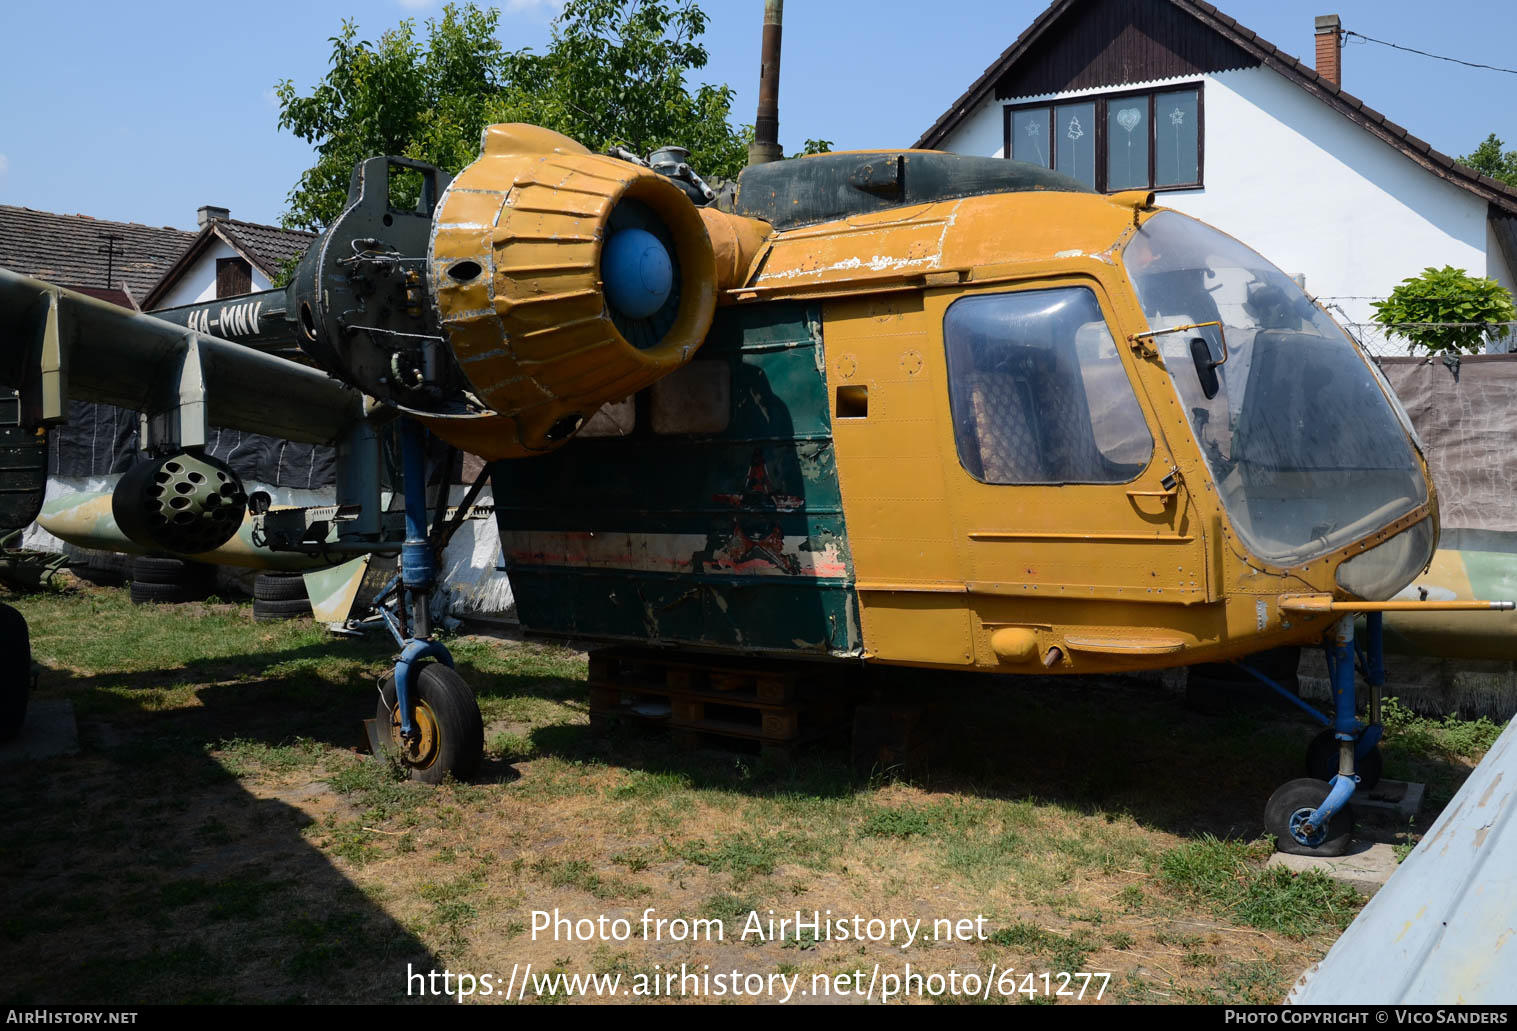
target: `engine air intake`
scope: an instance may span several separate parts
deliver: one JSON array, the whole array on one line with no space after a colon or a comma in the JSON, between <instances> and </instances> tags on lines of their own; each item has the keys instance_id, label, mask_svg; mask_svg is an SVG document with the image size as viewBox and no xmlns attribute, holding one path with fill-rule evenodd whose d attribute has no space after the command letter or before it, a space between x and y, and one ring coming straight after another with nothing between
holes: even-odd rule
<instances>
[{"instance_id":1,"label":"engine air intake","mask_svg":"<svg viewBox=\"0 0 1517 1031\"><path fill-rule=\"evenodd\" d=\"M566 136L531 126L512 124L486 128L481 157L454 179L438 205L430 253L430 284L444 333L475 395L496 414L492 419L425 419L434 433L489 460L552 450L604 404L625 398L686 363L704 339L714 313L718 286L712 245L700 214L679 186L646 167L592 153Z\"/></svg>"}]
</instances>

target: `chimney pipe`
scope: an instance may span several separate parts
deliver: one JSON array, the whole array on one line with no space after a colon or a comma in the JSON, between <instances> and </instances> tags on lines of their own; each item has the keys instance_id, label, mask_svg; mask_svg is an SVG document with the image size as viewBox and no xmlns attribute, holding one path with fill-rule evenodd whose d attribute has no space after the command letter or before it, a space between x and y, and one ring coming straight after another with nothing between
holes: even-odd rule
<instances>
[{"instance_id":1,"label":"chimney pipe","mask_svg":"<svg viewBox=\"0 0 1517 1031\"><path fill-rule=\"evenodd\" d=\"M1343 39L1340 17L1335 14L1315 17L1315 40L1316 70L1320 76L1330 81L1337 86L1341 86L1341 58Z\"/></svg>"},{"instance_id":2,"label":"chimney pipe","mask_svg":"<svg viewBox=\"0 0 1517 1031\"><path fill-rule=\"evenodd\" d=\"M784 155L778 141L778 102L781 48L783 0L765 0L759 93L754 142L750 145L748 162L750 166L781 160Z\"/></svg>"},{"instance_id":3,"label":"chimney pipe","mask_svg":"<svg viewBox=\"0 0 1517 1031\"><path fill-rule=\"evenodd\" d=\"M229 209L222 207L206 205L197 209L197 224L198 228L204 228L207 223L214 219L225 220L229 218Z\"/></svg>"}]
</instances>

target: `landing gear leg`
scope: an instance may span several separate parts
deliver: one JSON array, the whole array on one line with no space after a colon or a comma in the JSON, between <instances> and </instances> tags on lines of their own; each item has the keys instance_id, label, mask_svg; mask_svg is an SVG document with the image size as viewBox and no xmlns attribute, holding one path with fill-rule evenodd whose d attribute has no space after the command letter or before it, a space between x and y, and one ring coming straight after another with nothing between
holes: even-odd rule
<instances>
[{"instance_id":1,"label":"landing gear leg","mask_svg":"<svg viewBox=\"0 0 1517 1031\"><path fill-rule=\"evenodd\" d=\"M1308 777L1289 782L1274 793L1266 807L1267 831L1275 836L1279 851L1308 856L1338 856L1346 850L1352 833L1352 819L1347 806L1360 781L1357 771L1359 749L1367 744L1372 749L1379 739L1378 696L1384 681L1380 616L1371 612L1367 645L1366 672L1372 688L1372 726L1363 732L1356 716L1355 681L1354 617L1346 614L1339 622L1327 647L1327 663L1331 679L1334 709L1331 733L1337 744L1337 769L1330 782Z\"/></svg>"},{"instance_id":2,"label":"landing gear leg","mask_svg":"<svg viewBox=\"0 0 1517 1031\"><path fill-rule=\"evenodd\" d=\"M382 681L376 725L380 740L407 767L413 779L436 784L450 774L462 781L477 771L483 752L482 720L474 694L453 668L453 659L445 646L432 638L430 598L437 576L437 553L427 534L425 432L409 419L401 425L406 534L402 549L400 582L389 587L397 592L394 607L381 610L401 649L394 671Z\"/></svg>"}]
</instances>

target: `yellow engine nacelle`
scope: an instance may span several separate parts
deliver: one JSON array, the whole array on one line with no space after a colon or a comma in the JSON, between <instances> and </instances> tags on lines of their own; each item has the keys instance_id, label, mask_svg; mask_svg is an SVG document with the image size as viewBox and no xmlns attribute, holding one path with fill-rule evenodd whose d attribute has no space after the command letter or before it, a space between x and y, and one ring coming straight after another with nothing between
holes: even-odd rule
<instances>
[{"instance_id":1,"label":"yellow engine nacelle","mask_svg":"<svg viewBox=\"0 0 1517 1031\"><path fill-rule=\"evenodd\" d=\"M592 153L566 136L530 125L506 124L485 129L481 156L454 179L438 203L429 251L429 284L443 332L476 396L495 415L483 418L421 417L439 437L489 460L550 451L573 434L601 405L625 398L688 362L710 329L719 282L710 238L697 208L676 184L646 167ZM652 313L607 299L607 242L623 233L642 242L655 238L646 278L656 281L662 268L664 294L651 293ZM630 275L640 289L638 258L633 256Z\"/></svg>"}]
</instances>

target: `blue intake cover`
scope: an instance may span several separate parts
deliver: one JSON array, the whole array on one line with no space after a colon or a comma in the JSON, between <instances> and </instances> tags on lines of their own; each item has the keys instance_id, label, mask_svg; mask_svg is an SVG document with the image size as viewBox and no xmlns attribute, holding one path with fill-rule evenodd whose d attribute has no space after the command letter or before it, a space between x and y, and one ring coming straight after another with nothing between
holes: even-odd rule
<instances>
[{"instance_id":1,"label":"blue intake cover","mask_svg":"<svg viewBox=\"0 0 1517 1031\"><path fill-rule=\"evenodd\" d=\"M669 298L673 283L673 266L669 253L657 237L644 229L630 228L615 232L608 240L603 251L601 269L607 300L617 313L634 319L646 318L658 312Z\"/></svg>"}]
</instances>

